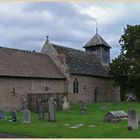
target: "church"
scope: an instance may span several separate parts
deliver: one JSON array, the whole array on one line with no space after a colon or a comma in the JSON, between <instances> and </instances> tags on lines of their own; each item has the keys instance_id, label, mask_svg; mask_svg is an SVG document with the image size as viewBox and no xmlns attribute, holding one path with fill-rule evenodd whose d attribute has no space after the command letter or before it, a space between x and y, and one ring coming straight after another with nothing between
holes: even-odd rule
<instances>
[{"instance_id":1,"label":"church","mask_svg":"<svg viewBox=\"0 0 140 140\"><path fill-rule=\"evenodd\" d=\"M69 102L74 104L79 102L81 100L88 103L97 102L116 101L120 101L120 95L119 88L113 86L113 78L108 75L108 72L110 60L110 50L111 46L97 33L82 47L86 50L84 51L55 44L49 41L48 37L41 51L42 52L28 51L8 48L0 47L0 109L13 110L21 110L22 106L22 102L23 98L27 100L27 104L29 109L34 110L36 105L37 99L40 99L45 102L47 101L49 97L53 97L56 102L58 107L62 105L64 96L67 96Z\"/></svg>"}]
</instances>

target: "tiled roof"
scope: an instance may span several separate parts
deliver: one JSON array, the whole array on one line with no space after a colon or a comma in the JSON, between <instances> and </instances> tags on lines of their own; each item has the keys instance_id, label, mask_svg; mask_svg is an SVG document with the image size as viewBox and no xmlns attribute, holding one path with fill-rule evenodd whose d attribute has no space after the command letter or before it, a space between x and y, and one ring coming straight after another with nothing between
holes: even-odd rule
<instances>
[{"instance_id":1,"label":"tiled roof","mask_svg":"<svg viewBox=\"0 0 140 140\"><path fill-rule=\"evenodd\" d=\"M94 46L93 47L95 46L102 45L106 47L111 48L109 44L97 33L94 35L95 36L91 38L84 46L84 48L90 47Z\"/></svg>"},{"instance_id":2,"label":"tiled roof","mask_svg":"<svg viewBox=\"0 0 140 140\"><path fill-rule=\"evenodd\" d=\"M56 44L51 44L59 54L62 53L64 53L66 56L66 63L68 67L69 67L70 73L77 74L86 75L97 76L108 77L108 74L104 67L92 52L79 50L74 49L65 47L64 46L54 45Z\"/></svg>"},{"instance_id":3,"label":"tiled roof","mask_svg":"<svg viewBox=\"0 0 140 140\"><path fill-rule=\"evenodd\" d=\"M21 50L13 49L8 48L0 47L0 76L8 76L23 77L27 77L44 78L65 78L64 76L52 61L46 54L39 53L26 51Z\"/></svg>"}]
</instances>

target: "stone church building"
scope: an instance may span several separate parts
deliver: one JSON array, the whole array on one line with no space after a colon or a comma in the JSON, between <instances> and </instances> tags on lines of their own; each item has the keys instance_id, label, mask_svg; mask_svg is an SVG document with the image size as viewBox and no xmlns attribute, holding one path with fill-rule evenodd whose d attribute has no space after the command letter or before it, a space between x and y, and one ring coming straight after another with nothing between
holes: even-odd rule
<instances>
[{"instance_id":1,"label":"stone church building","mask_svg":"<svg viewBox=\"0 0 140 140\"><path fill-rule=\"evenodd\" d=\"M37 99L47 101L50 96L54 98L58 106L62 105L62 100L64 96L67 96L70 103L76 103L81 100L88 103L102 101L120 101L120 96L119 89L113 86L113 79L108 75L108 71L110 59L110 47L98 33L96 33L95 36L84 45L85 51L79 50L58 45L52 43L47 39L40 53L7 48L0 47L0 108L21 110L22 106L22 101L24 97L27 100L28 108L32 110L35 109Z\"/></svg>"}]
</instances>

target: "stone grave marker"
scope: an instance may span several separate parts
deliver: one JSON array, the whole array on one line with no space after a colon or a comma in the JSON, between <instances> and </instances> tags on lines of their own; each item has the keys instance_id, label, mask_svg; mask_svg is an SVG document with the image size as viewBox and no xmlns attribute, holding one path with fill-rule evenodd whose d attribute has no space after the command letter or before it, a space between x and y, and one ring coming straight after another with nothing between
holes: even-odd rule
<instances>
[{"instance_id":1,"label":"stone grave marker","mask_svg":"<svg viewBox=\"0 0 140 140\"><path fill-rule=\"evenodd\" d=\"M39 112L39 107L41 100L40 98L36 98L36 101L35 112L37 115Z\"/></svg>"},{"instance_id":2,"label":"stone grave marker","mask_svg":"<svg viewBox=\"0 0 140 140\"><path fill-rule=\"evenodd\" d=\"M82 114L86 114L87 112L87 106L85 102L80 100L80 113Z\"/></svg>"},{"instance_id":3,"label":"stone grave marker","mask_svg":"<svg viewBox=\"0 0 140 140\"><path fill-rule=\"evenodd\" d=\"M48 121L52 121L52 122L56 121L56 105L52 97L50 97L48 101Z\"/></svg>"},{"instance_id":4,"label":"stone grave marker","mask_svg":"<svg viewBox=\"0 0 140 140\"><path fill-rule=\"evenodd\" d=\"M94 128L98 127L95 125L88 125L88 127Z\"/></svg>"},{"instance_id":5,"label":"stone grave marker","mask_svg":"<svg viewBox=\"0 0 140 140\"><path fill-rule=\"evenodd\" d=\"M69 128L75 128L73 129L78 128L80 127L77 126L72 126Z\"/></svg>"},{"instance_id":6,"label":"stone grave marker","mask_svg":"<svg viewBox=\"0 0 140 140\"><path fill-rule=\"evenodd\" d=\"M12 111L11 114L12 121L15 122L17 121L17 112L16 111Z\"/></svg>"},{"instance_id":7,"label":"stone grave marker","mask_svg":"<svg viewBox=\"0 0 140 140\"><path fill-rule=\"evenodd\" d=\"M71 125L69 124L64 124L63 126L65 127Z\"/></svg>"},{"instance_id":8,"label":"stone grave marker","mask_svg":"<svg viewBox=\"0 0 140 140\"><path fill-rule=\"evenodd\" d=\"M63 110L64 112L68 112L70 109L70 105L66 96L64 96L63 101Z\"/></svg>"},{"instance_id":9,"label":"stone grave marker","mask_svg":"<svg viewBox=\"0 0 140 140\"><path fill-rule=\"evenodd\" d=\"M3 110L0 110L0 120L4 120L5 118L5 114Z\"/></svg>"},{"instance_id":10,"label":"stone grave marker","mask_svg":"<svg viewBox=\"0 0 140 140\"><path fill-rule=\"evenodd\" d=\"M108 122L112 122L113 123L123 120L127 119L128 116L127 113L126 113L123 111L111 111L107 113L104 117L103 121Z\"/></svg>"},{"instance_id":11,"label":"stone grave marker","mask_svg":"<svg viewBox=\"0 0 140 140\"><path fill-rule=\"evenodd\" d=\"M23 123L31 123L31 119L30 110L23 110Z\"/></svg>"},{"instance_id":12,"label":"stone grave marker","mask_svg":"<svg viewBox=\"0 0 140 140\"><path fill-rule=\"evenodd\" d=\"M38 119L44 119L45 110L45 106L44 102L40 102L38 110Z\"/></svg>"},{"instance_id":13,"label":"stone grave marker","mask_svg":"<svg viewBox=\"0 0 140 140\"><path fill-rule=\"evenodd\" d=\"M133 129L138 129L138 115L137 111L133 109L129 109L128 112L128 128Z\"/></svg>"},{"instance_id":14,"label":"stone grave marker","mask_svg":"<svg viewBox=\"0 0 140 140\"><path fill-rule=\"evenodd\" d=\"M82 122L81 124L78 124L74 126L80 127L84 125Z\"/></svg>"}]
</instances>

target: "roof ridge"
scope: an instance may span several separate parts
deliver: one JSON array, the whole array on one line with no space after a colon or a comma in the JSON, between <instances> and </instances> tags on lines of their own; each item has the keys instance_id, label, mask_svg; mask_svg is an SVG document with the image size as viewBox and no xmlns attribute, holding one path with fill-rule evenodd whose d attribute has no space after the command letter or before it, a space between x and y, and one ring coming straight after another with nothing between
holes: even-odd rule
<instances>
[{"instance_id":1,"label":"roof ridge","mask_svg":"<svg viewBox=\"0 0 140 140\"><path fill-rule=\"evenodd\" d=\"M97 37L100 43L101 43L101 36L97 33L96 32L97 36Z\"/></svg>"},{"instance_id":2,"label":"roof ridge","mask_svg":"<svg viewBox=\"0 0 140 140\"><path fill-rule=\"evenodd\" d=\"M36 52L36 50L23 50L15 48L11 48L0 46L0 49L4 49L16 51L26 53L30 53L35 54L46 55L40 52Z\"/></svg>"},{"instance_id":3,"label":"roof ridge","mask_svg":"<svg viewBox=\"0 0 140 140\"><path fill-rule=\"evenodd\" d=\"M54 46L62 47L68 49L79 51L89 54L91 54L95 55L95 54L89 51L81 50L73 48L60 45L59 45L52 43L50 44L52 45L56 45Z\"/></svg>"},{"instance_id":4,"label":"roof ridge","mask_svg":"<svg viewBox=\"0 0 140 140\"><path fill-rule=\"evenodd\" d=\"M58 46L69 49L82 51L84 50L75 49L71 47L67 47L65 46L52 43L51 44L51 45L55 45Z\"/></svg>"}]
</instances>

